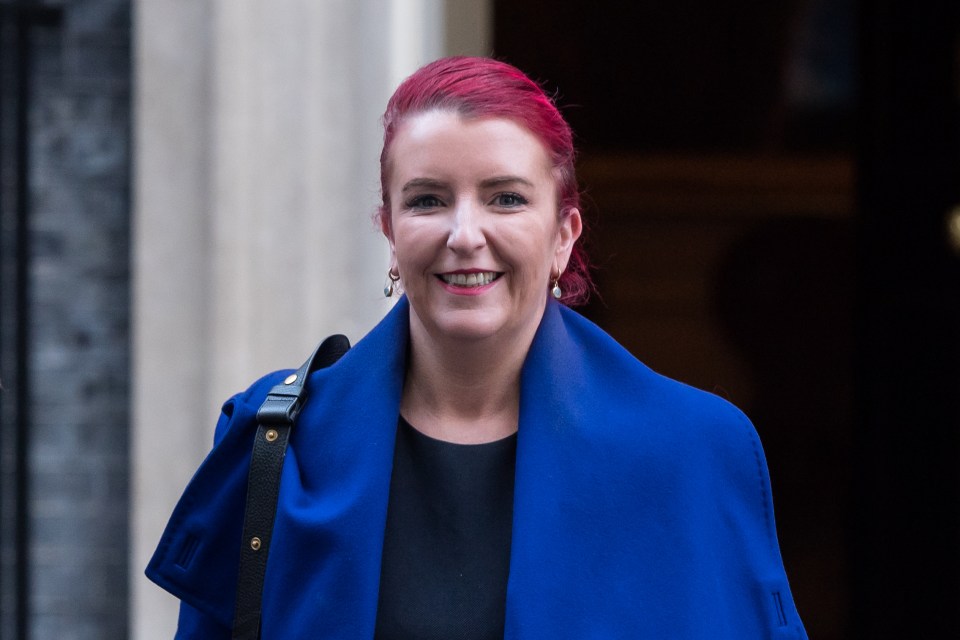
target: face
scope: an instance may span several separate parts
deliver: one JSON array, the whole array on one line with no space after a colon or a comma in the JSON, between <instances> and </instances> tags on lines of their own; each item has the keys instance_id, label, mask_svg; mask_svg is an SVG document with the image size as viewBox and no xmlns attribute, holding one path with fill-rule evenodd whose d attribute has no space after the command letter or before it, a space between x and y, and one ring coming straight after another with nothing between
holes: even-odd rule
<instances>
[{"instance_id":1,"label":"face","mask_svg":"<svg viewBox=\"0 0 960 640\"><path fill-rule=\"evenodd\" d=\"M390 228L385 227L392 250L392 260L411 305L411 332L423 332L435 339L472 340L531 340L542 316L552 276L564 269L581 228L580 215L576 209L560 219L557 204L557 186L547 151L535 136L511 120L495 118L465 119L453 112L431 111L408 118L397 131L390 150L388 176L390 204Z\"/></svg>"}]
</instances>

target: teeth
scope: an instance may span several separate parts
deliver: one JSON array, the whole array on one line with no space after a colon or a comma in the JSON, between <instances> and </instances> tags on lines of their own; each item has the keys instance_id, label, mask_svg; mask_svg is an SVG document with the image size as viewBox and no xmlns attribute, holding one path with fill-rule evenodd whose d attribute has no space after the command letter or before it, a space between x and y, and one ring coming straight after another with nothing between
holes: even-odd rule
<instances>
[{"instance_id":1,"label":"teeth","mask_svg":"<svg viewBox=\"0 0 960 640\"><path fill-rule=\"evenodd\" d=\"M496 272L480 272L482 273L458 274L442 274L441 277L445 282L456 286L469 287L476 287L488 284L497 278Z\"/></svg>"}]
</instances>

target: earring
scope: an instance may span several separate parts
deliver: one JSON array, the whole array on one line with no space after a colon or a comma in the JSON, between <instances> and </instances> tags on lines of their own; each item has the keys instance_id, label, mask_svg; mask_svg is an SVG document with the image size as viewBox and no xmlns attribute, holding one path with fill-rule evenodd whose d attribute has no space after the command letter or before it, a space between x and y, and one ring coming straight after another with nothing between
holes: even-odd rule
<instances>
[{"instance_id":1,"label":"earring","mask_svg":"<svg viewBox=\"0 0 960 640\"><path fill-rule=\"evenodd\" d=\"M385 298L391 298L395 290L395 284L399 281L400 277L398 273L394 275L393 266L388 271L388 283L384 287L383 291Z\"/></svg>"},{"instance_id":2,"label":"earring","mask_svg":"<svg viewBox=\"0 0 960 640\"><path fill-rule=\"evenodd\" d=\"M551 292L554 298L559 300L562 296L562 291L559 285L559 274L554 280L553 286Z\"/></svg>"}]
</instances>

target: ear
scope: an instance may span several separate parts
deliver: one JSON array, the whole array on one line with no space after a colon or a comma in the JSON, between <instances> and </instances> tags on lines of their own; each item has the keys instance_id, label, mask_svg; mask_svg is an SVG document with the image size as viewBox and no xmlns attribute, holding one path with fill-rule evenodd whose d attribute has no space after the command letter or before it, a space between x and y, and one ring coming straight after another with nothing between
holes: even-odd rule
<instances>
[{"instance_id":1,"label":"ear","mask_svg":"<svg viewBox=\"0 0 960 640\"><path fill-rule=\"evenodd\" d=\"M578 209L572 208L559 222L555 257L556 263L561 273L565 270L574 246L582 231L582 220L581 215Z\"/></svg>"},{"instance_id":2,"label":"ear","mask_svg":"<svg viewBox=\"0 0 960 640\"><path fill-rule=\"evenodd\" d=\"M382 207L379 214L377 217L382 232L388 242L390 250L390 270L397 265L395 243L393 238L391 225L388 216L390 215L389 211L384 212Z\"/></svg>"},{"instance_id":3,"label":"ear","mask_svg":"<svg viewBox=\"0 0 960 640\"><path fill-rule=\"evenodd\" d=\"M390 243L391 247L393 246L392 227L390 217L390 211L385 207L381 206L377 215L376 218L379 223L381 231Z\"/></svg>"}]
</instances>

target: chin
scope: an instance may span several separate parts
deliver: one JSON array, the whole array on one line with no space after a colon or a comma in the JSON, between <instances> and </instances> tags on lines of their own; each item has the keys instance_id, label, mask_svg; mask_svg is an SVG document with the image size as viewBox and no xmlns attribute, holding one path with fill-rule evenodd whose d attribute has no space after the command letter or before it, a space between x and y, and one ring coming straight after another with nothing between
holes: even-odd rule
<instances>
[{"instance_id":1,"label":"chin","mask_svg":"<svg viewBox=\"0 0 960 640\"><path fill-rule=\"evenodd\" d=\"M477 341L495 337L502 332L502 327L495 324L475 321L468 322L443 322L436 324L441 337L472 341Z\"/></svg>"},{"instance_id":2,"label":"chin","mask_svg":"<svg viewBox=\"0 0 960 640\"><path fill-rule=\"evenodd\" d=\"M473 309L443 313L433 321L439 337L463 340L481 340L494 337L509 330L508 324L502 313L487 313Z\"/></svg>"}]
</instances>

